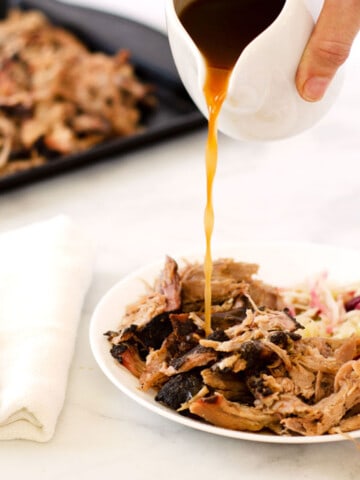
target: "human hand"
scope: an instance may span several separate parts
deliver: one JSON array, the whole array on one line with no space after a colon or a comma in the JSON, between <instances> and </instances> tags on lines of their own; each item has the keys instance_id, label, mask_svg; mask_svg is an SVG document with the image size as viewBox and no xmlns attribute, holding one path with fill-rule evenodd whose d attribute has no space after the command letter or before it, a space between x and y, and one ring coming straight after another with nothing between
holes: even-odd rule
<instances>
[{"instance_id":1,"label":"human hand","mask_svg":"<svg viewBox=\"0 0 360 480\"><path fill-rule=\"evenodd\" d=\"M325 93L327 88L339 67L343 64L348 57L353 42L360 29L360 0L325 0L323 8L313 32L301 59L296 76L296 86L301 96L306 100L312 102L320 100Z\"/></svg>"}]
</instances>

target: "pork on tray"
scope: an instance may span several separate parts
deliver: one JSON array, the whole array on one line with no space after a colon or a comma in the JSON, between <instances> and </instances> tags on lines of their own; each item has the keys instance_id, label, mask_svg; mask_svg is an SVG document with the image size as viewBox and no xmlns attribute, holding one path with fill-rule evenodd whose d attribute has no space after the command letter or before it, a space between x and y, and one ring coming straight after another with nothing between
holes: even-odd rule
<instances>
[{"instance_id":1,"label":"pork on tray","mask_svg":"<svg viewBox=\"0 0 360 480\"><path fill-rule=\"evenodd\" d=\"M182 414L223 428L254 432L270 432L281 435L320 435L352 431L360 428L360 336L353 334L346 338L307 336L305 327L298 321L296 307L285 303L284 298L290 298L280 290L256 279L257 265L236 262L230 259L221 259L214 262L212 282L213 299L212 312L212 333L204 337L204 284L203 265L189 264L180 270L174 259L167 257L164 268L152 291L128 307L119 330L107 332L111 355L139 379L140 388L145 390L154 389L157 401Z\"/></svg>"},{"instance_id":2,"label":"pork on tray","mask_svg":"<svg viewBox=\"0 0 360 480\"><path fill-rule=\"evenodd\" d=\"M130 52L122 50L113 56L98 52L90 52L84 44L71 33L50 23L42 13L34 11L11 10L7 19L0 23L0 176L18 172L41 164L54 157L79 152L111 138L128 136L140 131L143 110L154 108L156 104L152 86L143 84L136 75L130 60Z\"/></svg>"}]
</instances>

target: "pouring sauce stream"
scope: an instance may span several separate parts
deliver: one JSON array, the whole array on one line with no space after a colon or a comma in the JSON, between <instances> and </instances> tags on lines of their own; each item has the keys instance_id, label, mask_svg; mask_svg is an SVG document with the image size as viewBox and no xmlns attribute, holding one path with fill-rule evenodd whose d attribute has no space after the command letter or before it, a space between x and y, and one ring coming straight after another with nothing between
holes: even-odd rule
<instances>
[{"instance_id":1,"label":"pouring sauce stream","mask_svg":"<svg viewBox=\"0 0 360 480\"><path fill-rule=\"evenodd\" d=\"M218 155L217 122L222 106L227 94L229 81L233 68L244 48L276 19L285 4L285 0L195 0L186 6L180 13L179 18L185 28L204 57L206 68L206 77L203 89L209 115L208 134L206 153L206 185L207 199L204 217L204 226L206 242L206 247L204 264L205 286L204 294L205 302L205 332L207 336L211 331L211 316L212 294L211 286L212 268L211 242L214 225L213 192L213 184L216 171Z\"/></svg>"},{"instance_id":2,"label":"pouring sauce stream","mask_svg":"<svg viewBox=\"0 0 360 480\"><path fill-rule=\"evenodd\" d=\"M205 334L209 335L211 331L211 307L212 297L211 286L212 264L211 241L214 225L213 192L213 183L217 167L218 155L217 120L224 100L226 96L229 78L231 71L224 69L208 67L206 81L204 87L204 92L209 112L208 135L206 150L206 187L207 199L204 216L204 224L206 245L204 265L205 285L204 295L205 307Z\"/></svg>"}]
</instances>

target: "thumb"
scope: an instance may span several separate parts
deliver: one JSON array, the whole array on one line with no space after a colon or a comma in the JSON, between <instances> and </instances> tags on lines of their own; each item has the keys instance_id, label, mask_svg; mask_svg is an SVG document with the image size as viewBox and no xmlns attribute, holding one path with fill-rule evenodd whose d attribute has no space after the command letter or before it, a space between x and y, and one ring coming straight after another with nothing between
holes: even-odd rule
<instances>
[{"instance_id":1,"label":"thumb","mask_svg":"<svg viewBox=\"0 0 360 480\"><path fill-rule=\"evenodd\" d=\"M349 55L352 43L360 28L360 0L325 0L323 8L313 32L301 59L296 76L296 86L301 96L308 101L316 101L321 99L325 93L327 88L339 67L343 64Z\"/></svg>"}]
</instances>

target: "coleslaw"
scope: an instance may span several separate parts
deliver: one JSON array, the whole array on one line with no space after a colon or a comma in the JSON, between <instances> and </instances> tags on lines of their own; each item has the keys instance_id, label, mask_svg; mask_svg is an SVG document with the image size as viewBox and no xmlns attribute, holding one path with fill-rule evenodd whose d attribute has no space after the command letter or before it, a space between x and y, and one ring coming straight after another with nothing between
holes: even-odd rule
<instances>
[{"instance_id":1,"label":"coleslaw","mask_svg":"<svg viewBox=\"0 0 360 480\"><path fill-rule=\"evenodd\" d=\"M360 336L360 283L343 286L336 285L329 281L328 274L324 272L308 280L301 284L289 289L282 289L281 293L285 303L297 320L304 328L301 333L303 337L312 337L319 336L324 337L345 338L355 334Z\"/></svg>"}]
</instances>

